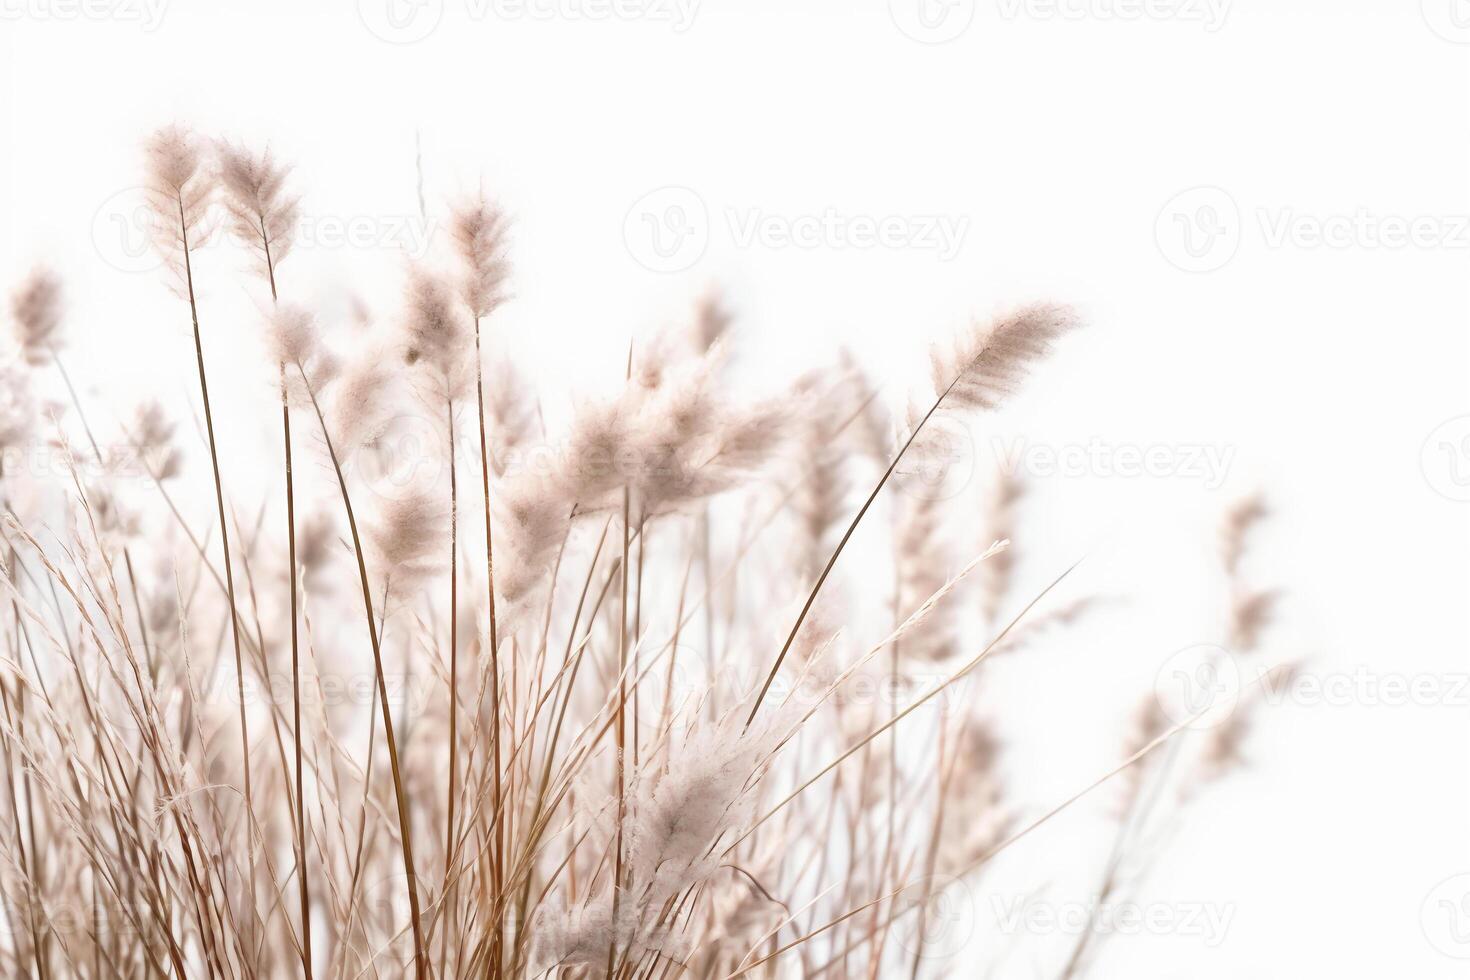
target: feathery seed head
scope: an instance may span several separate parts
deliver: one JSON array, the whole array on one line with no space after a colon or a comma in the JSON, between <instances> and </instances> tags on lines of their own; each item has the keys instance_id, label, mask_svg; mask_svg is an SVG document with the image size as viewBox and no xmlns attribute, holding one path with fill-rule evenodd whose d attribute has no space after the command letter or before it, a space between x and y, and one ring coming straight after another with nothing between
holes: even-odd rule
<instances>
[{"instance_id":1,"label":"feathery seed head","mask_svg":"<svg viewBox=\"0 0 1470 980\"><path fill-rule=\"evenodd\" d=\"M36 270L12 294L11 304L19 346L26 362L34 366L45 363L59 345L59 328L61 316L61 289L59 280L47 270Z\"/></svg>"},{"instance_id":2,"label":"feathery seed head","mask_svg":"<svg viewBox=\"0 0 1470 980\"><path fill-rule=\"evenodd\" d=\"M1269 514L1264 498L1259 495L1251 495L1235 503L1227 512L1221 528L1221 539L1222 561L1227 573L1232 576L1236 574L1249 535Z\"/></svg>"},{"instance_id":3,"label":"feathery seed head","mask_svg":"<svg viewBox=\"0 0 1470 980\"><path fill-rule=\"evenodd\" d=\"M1259 645L1261 635L1271 622L1280 596L1274 589L1241 593L1232 602L1230 621L1231 650L1236 653L1252 653Z\"/></svg>"},{"instance_id":4,"label":"feathery seed head","mask_svg":"<svg viewBox=\"0 0 1470 980\"><path fill-rule=\"evenodd\" d=\"M140 527L138 515L130 509L123 506L121 502L104 488L95 488L90 490L88 496L91 515L99 534L112 539L131 539L137 535Z\"/></svg>"},{"instance_id":5,"label":"feathery seed head","mask_svg":"<svg viewBox=\"0 0 1470 980\"><path fill-rule=\"evenodd\" d=\"M638 775L635 787L636 800L626 833L634 881L646 887L656 882L655 893L677 893L707 877L720 864L720 843L728 844L750 819L755 797L750 791L756 772L777 744L779 727L769 717L749 729L742 728L743 716L732 715L714 724L703 724L693 730L665 764L647 767Z\"/></svg>"},{"instance_id":6,"label":"feathery seed head","mask_svg":"<svg viewBox=\"0 0 1470 980\"><path fill-rule=\"evenodd\" d=\"M925 605L929 598L945 588L953 561L952 539L936 501L924 496L905 497L899 510L896 559L898 576L900 607L903 615L910 616ZM952 603L928 611L924 620L915 626L904 641L904 653L929 662L943 661L953 652L956 642Z\"/></svg>"},{"instance_id":7,"label":"feathery seed head","mask_svg":"<svg viewBox=\"0 0 1470 980\"><path fill-rule=\"evenodd\" d=\"M256 157L244 147L221 141L217 143L218 177L225 207L241 240L261 252L267 274L273 274L273 269L289 252L299 214L298 201L283 194L288 168L275 164L268 151Z\"/></svg>"},{"instance_id":8,"label":"feathery seed head","mask_svg":"<svg viewBox=\"0 0 1470 980\"><path fill-rule=\"evenodd\" d=\"M330 581L324 574L332 554L336 531L324 512L308 516L299 522L297 528L297 563L300 568L303 582L309 591L318 591L326 587Z\"/></svg>"},{"instance_id":9,"label":"feathery seed head","mask_svg":"<svg viewBox=\"0 0 1470 980\"><path fill-rule=\"evenodd\" d=\"M30 396L27 375L15 365L5 364L0 366L0 477L4 476L5 459L10 451L24 444L29 438L35 418L35 407Z\"/></svg>"},{"instance_id":10,"label":"feathery seed head","mask_svg":"<svg viewBox=\"0 0 1470 980\"><path fill-rule=\"evenodd\" d=\"M1017 388L1030 365L1048 352L1054 340L1078 323L1071 308L1052 304L1035 304L996 319L987 325L974 327L947 352L935 351L932 358L933 378L936 391L953 408L993 409Z\"/></svg>"},{"instance_id":11,"label":"feathery seed head","mask_svg":"<svg viewBox=\"0 0 1470 980\"><path fill-rule=\"evenodd\" d=\"M446 515L436 499L424 492L388 499L368 531L368 538L380 562L380 573L388 577L395 587L402 588L433 571L448 532Z\"/></svg>"},{"instance_id":12,"label":"feathery seed head","mask_svg":"<svg viewBox=\"0 0 1470 980\"><path fill-rule=\"evenodd\" d=\"M991 491L985 516L985 536L992 540L1013 539L1016 528L1016 506L1024 491L1024 484L1013 471L1001 470ZM981 604L987 623L995 624L1002 605L1009 592L1015 559L1009 548L987 561L981 571L982 591Z\"/></svg>"},{"instance_id":13,"label":"feathery seed head","mask_svg":"<svg viewBox=\"0 0 1470 980\"><path fill-rule=\"evenodd\" d=\"M554 484L526 473L505 482L494 502L497 517L496 586L505 603L512 607L528 604L542 582L552 554L569 528L572 501Z\"/></svg>"},{"instance_id":14,"label":"feathery seed head","mask_svg":"<svg viewBox=\"0 0 1470 980\"><path fill-rule=\"evenodd\" d=\"M1124 757L1132 757L1169 729L1170 721L1157 695L1149 694L1137 706L1132 716L1130 728L1125 737L1123 751ZM1124 788L1123 795L1125 800L1131 800L1140 790L1144 782L1145 759L1126 770L1122 777Z\"/></svg>"},{"instance_id":15,"label":"feathery seed head","mask_svg":"<svg viewBox=\"0 0 1470 980\"><path fill-rule=\"evenodd\" d=\"M708 352L725 336L733 319L719 294L712 291L702 297L696 308L693 326L693 340L697 351L701 353Z\"/></svg>"},{"instance_id":16,"label":"feathery seed head","mask_svg":"<svg viewBox=\"0 0 1470 980\"><path fill-rule=\"evenodd\" d=\"M469 336L453 295L443 280L420 269L413 272L409 278L404 326L405 335L404 360L409 365L424 364L432 371L434 384L444 389L440 393L451 397L458 394L472 378L467 356Z\"/></svg>"},{"instance_id":17,"label":"feathery seed head","mask_svg":"<svg viewBox=\"0 0 1470 980\"><path fill-rule=\"evenodd\" d=\"M611 947L625 952L631 961L655 954L677 961L687 955L687 939L666 924L659 923L657 914L645 906L626 900L619 903L615 923L611 895L605 894L580 906L568 908L543 907L538 914L532 931L536 938L531 976L544 976L556 967L596 967L604 963Z\"/></svg>"},{"instance_id":18,"label":"feathery seed head","mask_svg":"<svg viewBox=\"0 0 1470 980\"><path fill-rule=\"evenodd\" d=\"M271 311L268 322L268 336L274 359L282 365L306 367L317 351L317 332L315 320L311 312L303 307L292 304L281 304Z\"/></svg>"},{"instance_id":19,"label":"feathery seed head","mask_svg":"<svg viewBox=\"0 0 1470 980\"><path fill-rule=\"evenodd\" d=\"M451 226L455 245L466 270L463 288L464 301L475 317L488 317L505 301L510 269L509 261L506 255L508 220L499 209L480 198L457 207L452 213Z\"/></svg>"},{"instance_id":20,"label":"feathery seed head","mask_svg":"<svg viewBox=\"0 0 1470 980\"><path fill-rule=\"evenodd\" d=\"M200 154L197 140L193 133L184 127L174 125L158 129L145 144L149 174L153 181L156 189L178 195L186 189L199 171L200 163Z\"/></svg>"},{"instance_id":21,"label":"feathery seed head","mask_svg":"<svg viewBox=\"0 0 1470 980\"><path fill-rule=\"evenodd\" d=\"M154 244L177 277L183 278L187 260L185 252L202 244L208 233L202 226L212 192L211 184L202 171L197 138L188 130L177 125L157 130L145 144L145 164L147 176L146 202L151 212L149 231Z\"/></svg>"},{"instance_id":22,"label":"feathery seed head","mask_svg":"<svg viewBox=\"0 0 1470 980\"><path fill-rule=\"evenodd\" d=\"M327 415L333 447L340 458L344 460L379 436L388 422L394 403L393 393L396 373L389 359L380 351L369 351L352 362L343 372L335 384L331 410Z\"/></svg>"},{"instance_id":23,"label":"feathery seed head","mask_svg":"<svg viewBox=\"0 0 1470 980\"><path fill-rule=\"evenodd\" d=\"M533 393L508 357L494 359L485 374L487 431L492 472L498 477L504 477L512 459L520 448L530 439L536 417L536 405Z\"/></svg>"},{"instance_id":24,"label":"feathery seed head","mask_svg":"<svg viewBox=\"0 0 1470 980\"><path fill-rule=\"evenodd\" d=\"M164 480L178 475L182 465L182 459L173 439L175 425L167 416L158 402L147 402L138 409L132 435L136 450L141 456L144 464L155 479Z\"/></svg>"}]
</instances>

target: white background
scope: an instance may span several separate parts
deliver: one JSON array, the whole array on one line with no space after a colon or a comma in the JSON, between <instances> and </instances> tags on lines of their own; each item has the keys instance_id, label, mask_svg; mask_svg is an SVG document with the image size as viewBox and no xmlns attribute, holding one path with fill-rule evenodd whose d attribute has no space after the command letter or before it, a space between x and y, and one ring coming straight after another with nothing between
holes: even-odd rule
<instances>
[{"instance_id":1,"label":"white background","mask_svg":"<svg viewBox=\"0 0 1470 980\"><path fill-rule=\"evenodd\" d=\"M1470 901L1470 878L1430 896L1437 882L1470 871L1466 672L1470 467L1467 314L1470 5L1460 0L1181 0L957 1L920 10L905 0L703 0L686 24L659 6L594 20L573 5L497 8L428 0L395 31L383 0L322 2L97 0L82 13L62 0L2 0L6 80L2 270L11 282L38 260L56 265L69 284L70 364L101 419L151 392L182 413L193 397L186 321L138 252L131 210L143 134L174 119L272 148L294 164L305 212L321 232L284 266L283 291L343 321L349 290L377 311L391 310L403 261L451 197L481 185L515 215L516 299L497 324L517 358L554 388L615 385L630 336L676 320L705 286L720 284L738 313L744 363L781 377L851 346L897 405L922 376L926 343L1007 302L1048 297L1076 303L1089 321L990 431L976 427L976 473L993 466L994 434L1022 435L1033 448L1165 446L1177 461L1193 446L1230 454L1219 481L1181 470L1140 478L1100 470L1034 476L1018 573L1033 590L1080 556L1075 590L1130 596L1124 609L1029 658L996 666L984 695L1006 712L1012 793L1032 815L1113 764L1132 708L1173 650L1219 639L1224 589L1215 565L1213 522L1235 496L1263 488L1276 508L1250 570L1290 592L1271 649L1318 677L1429 678L1437 703L1404 705L1356 694L1340 704L1287 704L1265 718L1251 746L1252 766L1200 800L1137 896L1142 903L1224 903L1234 915L1222 944L1180 935L1115 938L1101 955L1098 975L1172 978L1461 977L1470 945L1445 941L1443 898ZM1000 976L1046 976L1066 936L1007 937L996 930L994 899L1082 900L1094 886L1108 828L1098 799L1036 834L975 890L976 930L958 960L981 963L1014 950ZM246 410L268 390L249 341L254 322L232 249L203 258L204 316L217 363L240 368L225 385L221 440L238 447L268 436L271 416ZM957 253L834 240L813 248L739 236L754 213L780 228L829 212L842 218L965 222ZM693 233L671 257L658 254L647 224L680 227ZM1417 218L1421 240L1394 245L1380 236ZM333 222L367 236L354 248L331 242ZM257 459L242 450L225 463L243 479ZM417 145L429 226L419 214Z\"/></svg>"}]
</instances>

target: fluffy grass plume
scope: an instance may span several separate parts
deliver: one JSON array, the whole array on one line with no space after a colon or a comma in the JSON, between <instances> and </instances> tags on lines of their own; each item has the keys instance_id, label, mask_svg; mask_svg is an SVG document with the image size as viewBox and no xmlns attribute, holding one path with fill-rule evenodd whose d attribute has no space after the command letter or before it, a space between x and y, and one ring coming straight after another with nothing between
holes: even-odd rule
<instances>
[{"instance_id":1,"label":"fluffy grass plume","mask_svg":"<svg viewBox=\"0 0 1470 980\"><path fill-rule=\"evenodd\" d=\"M898 379L870 377L845 354L754 401L729 381L740 321L715 294L606 372L622 386L577 398L564 431L547 431L532 374L513 361L499 313L512 299L510 224L503 207L481 195L447 209L445 250L403 270L402 304L373 317L394 329L380 341L332 331L335 308L283 267L305 207L272 154L173 127L152 135L143 151L150 224L192 357L191 404L148 403L116 421L91 415L62 367L63 283L53 272L18 273L9 308L13 341L0 368L0 447L7 462L43 446L61 467L0 470L4 541L0 553L0 808L0 975L41 978L507 977L973 976L987 949L947 955L930 927L950 888L983 894L991 860L1089 791L1110 801L1117 842L1097 863L1102 898L1134 886L1177 810L1248 757L1257 698L1199 738L1151 696L1119 709L1117 764L1068 801L1038 799L1013 769L999 721L960 686L996 654L1022 655L1043 630L1082 630L1099 603L1074 591L1061 568L1034 579L1026 544L1038 505L1004 472L986 493L928 494L911 476L945 462L937 424L983 426L1079 322L1066 306L1031 304L977 325L933 356L932 382L905 413L888 405ZM230 484L232 436L251 419L216 428L211 343L225 331L258 331L273 391L260 419L281 435L279 461L257 460L265 495ZM1254 497L1225 516L1221 631L1238 655L1258 658L1278 597L1251 576L1247 537L1267 512ZM1106 975L1099 933L1043 949L1038 961L1051 976ZM202 287L250 293L257 320L239 324L215 313ZM194 262L209 230L220 228L239 263Z\"/></svg>"}]
</instances>

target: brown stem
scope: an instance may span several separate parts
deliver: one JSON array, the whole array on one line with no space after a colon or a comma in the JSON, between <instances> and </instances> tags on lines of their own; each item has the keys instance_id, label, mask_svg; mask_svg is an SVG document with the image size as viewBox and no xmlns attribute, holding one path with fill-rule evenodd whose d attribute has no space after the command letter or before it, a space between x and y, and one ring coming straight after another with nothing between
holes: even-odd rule
<instances>
[{"instance_id":1,"label":"brown stem","mask_svg":"<svg viewBox=\"0 0 1470 980\"><path fill-rule=\"evenodd\" d=\"M481 345L480 316L475 316L476 385L485 527L490 656L490 674L489 694L491 705L492 792L494 835L492 871L494 889L493 907L501 908L504 882L504 838L501 808L502 787L501 783L500 694L498 652L498 632L493 553L493 532L491 516L491 500ZM500 977L504 933L498 920L495 931L496 941L494 976Z\"/></svg>"},{"instance_id":2,"label":"brown stem","mask_svg":"<svg viewBox=\"0 0 1470 980\"><path fill-rule=\"evenodd\" d=\"M192 271L192 264L188 234L188 225L181 195L176 200L180 225L181 243L197 366L207 433L221 539L238 694L245 807L247 812L245 824L248 861L247 869L252 915L247 921L253 922L257 904L254 869L255 862L254 815L248 724L243 677L243 663L227 521L223 500L222 482L219 468L217 443L213 422Z\"/></svg>"},{"instance_id":3,"label":"brown stem","mask_svg":"<svg viewBox=\"0 0 1470 980\"><path fill-rule=\"evenodd\" d=\"M453 400L446 399L450 485L450 601L449 742L447 806L445 847L445 884L449 885L454 876L454 862L457 856L456 789L458 762L458 607L457 572L457 471L455 459L455 433ZM439 970L442 975L453 922L451 915L446 921L441 946ZM451 909L454 905L452 900L447 903Z\"/></svg>"},{"instance_id":4,"label":"brown stem","mask_svg":"<svg viewBox=\"0 0 1470 980\"><path fill-rule=\"evenodd\" d=\"M799 631L832 569L859 524L924 426L938 409L957 382L956 378L937 398L915 427L847 528L809 594L788 636L768 673L745 721L746 729L753 722Z\"/></svg>"},{"instance_id":5,"label":"brown stem","mask_svg":"<svg viewBox=\"0 0 1470 980\"><path fill-rule=\"evenodd\" d=\"M386 743L395 795L412 928L414 936L415 974L417 980L426 980L428 973L412 845L411 816L403 784L401 768L386 684L381 648L375 623L370 585L360 534L343 472L321 408L312 387L298 363L297 368L301 375L321 430L342 498L355 553L373 659Z\"/></svg>"},{"instance_id":6,"label":"brown stem","mask_svg":"<svg viewBox=\"0 0 1470 980\"><path fill-rule=\"evenodd\" d=\"M292 673L297 857L302 943L301 951L304 976L309 980L312 976L312 958L309 886L306 859L301 712L301 696L298 625L299 615L296 525L294 513L294 486L290 407L286 382L286 365L282 362L279 366L284 456L286 515L287 519L291 625L290 629ZM278 302L278 297L273 258L263 215L257 215L264 253L267 276L273 302ZM263 647L260 656L266 656Z\"/></svg>"},{"instance_id":7,"label":"brown stem","mask_svg":"<svg viewBox=\"0 0 1470 980\"><path fill-rule=\"evenodd\" d=\"M616 707L616 750L617 810L615 869L612 885L612 940L609 945L607 975L611 980L615 963L617 926L624 871L624 822L626 806L625 765L624 753L626 740L624 718L626 701L628 580L630 493L626 486L623 492L622 521L623 538L620 571L619 656L618 691Z\"/></svg>"}]
</instances>

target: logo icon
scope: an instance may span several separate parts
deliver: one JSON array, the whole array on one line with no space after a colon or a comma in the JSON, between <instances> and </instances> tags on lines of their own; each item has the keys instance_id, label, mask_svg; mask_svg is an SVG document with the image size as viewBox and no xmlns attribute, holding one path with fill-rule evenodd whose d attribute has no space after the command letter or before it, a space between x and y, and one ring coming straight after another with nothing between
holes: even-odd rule
<instances>
[{"instance_id":1,"label":"logo icon","mask_svg":"<svg viewBox=\"0 0 1470 980\"><path fill-rule=\"evenodd\" d=\"M1421 0L1421 14L1432 31L1445 40L1455 43L1463 44L1470 43L1470 0Z\"/></svg>"},{"instance_id":2,"label":"logo icon","mask_svg":"<svg viewBox=\"0 0 1470 980\"><path fill-rule=\"evenodd\" d=\"M1421 924L1427 939L1436 950L1447 956L1458 959L1470 959L1470 873L1463 873L1447 879L1431 890L1421 907Z\"/></svg>"},{"instance_id":3,"label":"logo icon","mask_svg":"<svg viewBox=\"0 0 1470 980\"><path fill-rule=\"evenodd\" d=\"M350 476L354 472L376 494L385 500L404 500L439 488L447 478L446 458L448 451L446 428L423 416L406 414L392 418L372 441L360 447L344 459L344 469Z\"/></svg>"},{"instance_id":4,"label":"logo icon","mask_svg":"<svg viewBox=\"0 0 1470 980\"><path fill-rule=\"evenodd\" d=\"M1209 272L1221 268L1233 258L1240 244L1241 224L1239 209L1231 195L1219 187L1201 186L1184 191L1174 197L1161 209L1155 224L1156 243L1161 253L1171 264L1186 272Z\"/></svg>"},{"instance_id":5,"label":"logo icon","mask_svg":"<svg viewBox=\"0 0 1470 980\"><path fill-rule=\"evenodd\" d=\"M137 733L145 724L151 727L154 721L153 712L157 713L157 723L166 727L170 718L184 699L178 685L165 683L160 685L147 684L146 695L140 695L137 689L106 694L99 692L95 710L106 719L110 728L121 734ZM231 698L238 704L239 697L238 692L231 691ZM144 696L153 702L151 708L142 701ZM206 690L206 701L214 692Z\"/></svg>"},{"instance_id":6,"label":"logo icon","mask_svg":"<svg viewBox=\"0 0 1470 980\"><path fill-rule=\"evenodd\" d=\"M363 891L360 909L364 927L373 934L376 943L386 939L385 948L393 950L396 956L409 956L414 940L410 927L413 911L409 893L411 888L421 913L433 907L435 896L430 882L422 875L412 878L401 872L371 883Z\"/></svg>"},{"instance_id":7,"label":"logo icon","mask_svg":"<svg viewBox=\"0 0 1470 980\"><path fill-rule=\"evenodd\" d=\"M386 42L394 44L408 44L418 42L429 36L439 25L444 13L444 0L357 0L359 18L371 34Z\"/></svg>"},{"instance_id":8,"label":"logo icon","mask_svg":"<svg viewBox=\"0 0 1470 980\"><path fill-rule=\"evenodd\" d=\"M681 642L661 652L657 659L646 652L640 660L640 672L646 675L642 683L662 690L662 694L674 714L700 710L724 678L710 675L710 658L702 651ZM642 727L649 728L656 735L660 721L655 718L644 719Z\"/></svg>"},{"instance_id":9,"label":"logo icon","mask_svg":"<svg viewBox=\"0 0 1470 980\"><path fill-rule=\"evenodd\" d=\"M1157 672L1155 680L1155 695L1162 710L1172 723L1198 730L1213 728L1225 722L1233 712L1241 691L1241 676L1237 662L1229 650L1210 644L1202 644L1181 649L1169 657Z\"/></svg>"},{"instance_id":10,"label":"logo icon","mask_svg":"<svg viewBox=\"0 0 1470 980\"><path fill-rule=\"evenodd\" d=\"M961 879L943 874L937 874L916 880L898 896L896 907L907 911L894 925L897 943L904 949L928 958L954 957L969 943L976 930L976 910L972 894Z\"/></svg>"},{"instance_id":11,"label":"logo icon","mask_svg":"<svg viewBox=\"0 0 1470 980\"><path fill-rule=\"evenodd\" d=\"M94 247L101 258L110 266L126 273L143 273L157 271L164 262L154 245L157 220L145 197L147 191L141 187L133 187L117 192L105 200L94 214L91 225L91 235Z\"/></svg>"},{"instance_id":12,"label":"logo icon","mask_svg":"<svg viewBox=\"0 0 1470 980\"><path fill-rule=\"evenodd\" d=\"M1470 414L1447 420L1430 433L1421 450L1421 470L1426 480L1435 491L1449 499L1462 502L1470 502Z\"/></svg>"},{"instance_id":13,"label":"logo icon","mask_svg":"<svg viewBox=\"0 0 1470 980\"><path fill-rule=\"evenodd\" d=\"M710 234L710 224L706 205L697 193L687 187L667 186L644 195L629 209L624 222L624 237L627 248L636 261L652 271L667 273L687 270L700 259L708 245Z\"/></svg>"},{"instance_id":14,"label":"logo icon","mask_svg":"<svg viewBox=\"0 0 1470 980\"><path fill-rule=\"evenodd\" d=\"M952 498L970 485L975 469L976 448L971 430L960 419L935 413L925 425L894 473L895 481L902 492L920 500L939 501Z\"/></svg>"},{"instance_id":15,"label":"logo icon","mask_svg":"<svg viewBox=\"0 0 1470 980\"><path fill-rule=\"evenodd\" d=\"M940 44L954 39L966 31L973 20L976 9L975 0L889 0L890 16L900 31L913 40L927 44Z\"/></svg>"}]
</instances>

